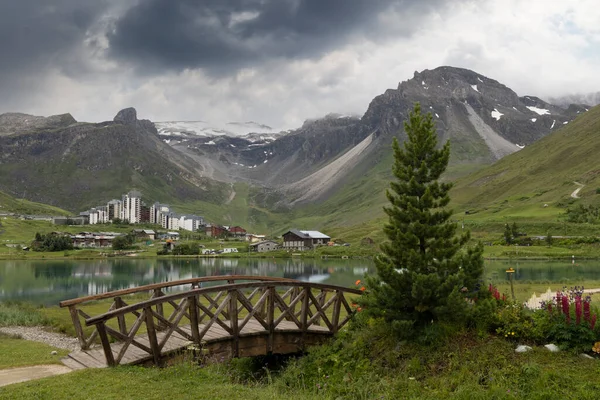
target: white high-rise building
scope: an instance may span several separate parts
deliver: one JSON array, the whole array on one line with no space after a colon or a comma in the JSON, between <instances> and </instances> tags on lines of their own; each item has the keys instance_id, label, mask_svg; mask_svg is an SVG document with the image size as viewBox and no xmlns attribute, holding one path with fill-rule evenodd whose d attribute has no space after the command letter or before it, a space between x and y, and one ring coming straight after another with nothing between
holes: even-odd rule
<instances>
[{"instance_id":1,"label":"white high-rise building","mask_svg":"<svg viewBox=\"0 0 600 400\"><path fill-rule=\"evenodd\" d=\"M126 220L130 223L134 224L140 222L141 218L141 193L137 191L132 191L122 196L122 204L121 219Z\"/></svg>"},{"instance_id":2,"label":"white high-rise building","mask_svg":"<svg viewBox=\"0 0 600 400\"><path fill-rule=\"evenodd\" d=\"M155 224L159 224L163 225L163 216L170 213L170 209L168 205L162 204L155 202L150 208L150 223Z\"/></svg>"},{"instance_id":3,"label":"white high-rise building","mask_svg":"<svg viewBox=\"0 0 600 400\"><path fill-rule=\"evenodd\" d=\"M108 220L121 219L122 204L121 200L114 199L114 200L109 201L107 204L107 212Z\"/></svg>"}]
</instances>

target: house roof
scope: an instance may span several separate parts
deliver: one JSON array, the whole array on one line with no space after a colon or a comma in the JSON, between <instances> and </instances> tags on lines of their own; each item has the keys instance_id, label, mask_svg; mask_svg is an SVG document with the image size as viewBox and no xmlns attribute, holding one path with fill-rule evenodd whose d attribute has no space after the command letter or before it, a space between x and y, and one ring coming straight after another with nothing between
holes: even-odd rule
<instances>
[{"instance_id":1,"label":"house roof","mask_svg":"<svg viewBox=\"0 0 600 400\"><path fill-rule=\"evenodd\" d=\"M302 231L294 229L290 229L288 232L292 233L299 237L306 239L330 239L330 237L318 231Z\"/></svg>"}]
</instances>

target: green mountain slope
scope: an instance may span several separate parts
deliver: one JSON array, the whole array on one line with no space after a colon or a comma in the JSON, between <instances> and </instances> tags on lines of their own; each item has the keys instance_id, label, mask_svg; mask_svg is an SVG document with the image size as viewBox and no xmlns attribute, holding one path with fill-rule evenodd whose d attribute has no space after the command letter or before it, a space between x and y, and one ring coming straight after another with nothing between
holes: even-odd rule
<instances>
[{"instance_id":1,"label":"green mountain slope","mask_svg":"<svg viewBox=\"0 0 600 400\"><path fill-rule=\"evenodd\" d=\"M90 207L103 204L135 188L142 192L144 200L148 202L160 201L164 203L201 200L216 204L222 204L229 194L229 185L202 177L191 160L174 150L160 139L153 124L144 120L137 120L135 109L124 109L113 120L97 124L81 123L70 123L66 126L52 127L23 127L12 120L12 131L0 137L0 189L14 196L22 193L29 200L56 205L74 212L82 211Z\"/></svg>"},{"instance_id":2,"label":"green mountain slope","mask_svg":"<svg viewBox=\"0 0 600 400\"><path fill-rule=\"evenodd\" d=\"M600 187L600 107L595 107L553 133L518 152L504 158L491 166L477 172L457 182L451 194L455 209L484 217L501 219L510 217L548 220L555 219L564 209L565 204L576 202L588 203L600 201L600 195L596 194L596 189Z\"/></svg>"},{"instance_id":3,"label":"green mountain slope","mask_svg":"<svg viewBox=\"0 0 600 400\"><path fill-rule=\"evenodd\" d=\"M49 215L53 216L64 215L69 215L69 212L56 207L44 204L32 202L27 200L21 199L18 200L5 193L0 191L0 214L8 213L12 213L34 215Z\"/></svg>"}]
</instances>

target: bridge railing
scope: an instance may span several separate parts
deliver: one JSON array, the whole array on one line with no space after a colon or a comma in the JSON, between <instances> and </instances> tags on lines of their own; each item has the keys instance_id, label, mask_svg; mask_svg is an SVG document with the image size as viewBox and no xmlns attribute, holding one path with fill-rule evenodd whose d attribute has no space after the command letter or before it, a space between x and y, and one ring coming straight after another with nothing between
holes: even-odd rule
<instances>
[{"instance_id":1,"label":"bridge railing","mask_svg":"<svg viewBox=\"0 0 600 400\"><path fill-rule=\"evenodd\" d=\"M180 340L184 340L201 345L208 338L211 328L216 328L221 332L222 338L231 340L231 356L239 356L239 337L246 334L266 336L266 352L273 352L276 331L300 332L303 336L309 332L333 334L348 322L354 311L348 295L361 295L359 290L321 284L282 280L278 281L260 281L230 284L194 289L184 292L156 297L139 303L113 309L104 314L85 319L86 326L95 326L104 350L107 365L114 366L122 362L130 346L152 358L156 364L160 364L167 343L173 334L177 333ZM168 316L155 311L158 305L168 306L171 310ZM128 327L122 322L127 315L135 317L134 322ZM255 324L251 330L243 330L251 321ZM119 321L117 328L108 324L115 320ZM119 346L111 346L111 342L120 342Z\"/></svg>"},{"instance_id":2,"label":"bridge railing","mask_svg":"<svg viewBox=\"0 0 600 400\"><path fill-rule=\"evenodd\" d=\"M128 306L132 299L137 303L145 300L149 300L165 296L167 291L184 291L198 288L205 284L212 284L221 282L230 284L249 281L270 282L285 282L294 280L285 278L261 276L231 275L200 277L146 285L77 298L63 301L59 303L60 307L68 307L71 318L81 349L85 351L98 341L99 333L96 329L86 332L83 327L85 320L93 317L86 312L86 307L100 300L113 299L107 311L117 310ZM126 332L126 317L122 314L116 319L121 332ZM155 312L165 318L164 303L158 303L155 307ZM162 322L158 326L160 330L163 326Z\"/></svg>"}]
</instances>

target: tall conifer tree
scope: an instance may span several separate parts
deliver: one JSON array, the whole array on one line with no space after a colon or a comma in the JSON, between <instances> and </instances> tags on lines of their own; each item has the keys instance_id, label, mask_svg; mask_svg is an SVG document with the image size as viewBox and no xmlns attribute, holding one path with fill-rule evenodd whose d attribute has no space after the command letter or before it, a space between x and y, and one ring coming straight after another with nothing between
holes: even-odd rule
<instances>
[{"instance_id":1,"label":"tall conifer tree","mask_svg":"<svg viewBox=\"0 0 600 400\"><path fill-rule=\"evenodd\" d=\"M390 220L383 228L389 241L382 245L382 254L376 258L377 276L369 280L369 292L364 301L371 311L384 317L403 334L408 335L437 320L455 320L464 314L466 307L465 294L474 289L483 272L482 245L463 250L470 237L469 233L456 234L457 225L449 220L453 212L446 209L450 199L448 193L452 184L440 182L440 177L447 167L450 153L450 142L437 150L437 135L431 114L423 115L417 102L404 126L407 137L402 149L395 137L393 143L394 161L393 172L395 180L391 182L386 195L391 205L383 208Z\"/></svg>"}]
</instances>

